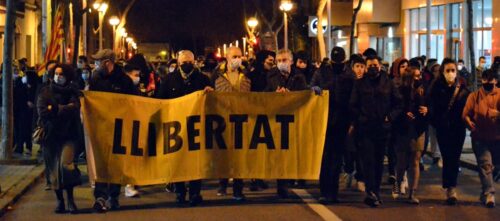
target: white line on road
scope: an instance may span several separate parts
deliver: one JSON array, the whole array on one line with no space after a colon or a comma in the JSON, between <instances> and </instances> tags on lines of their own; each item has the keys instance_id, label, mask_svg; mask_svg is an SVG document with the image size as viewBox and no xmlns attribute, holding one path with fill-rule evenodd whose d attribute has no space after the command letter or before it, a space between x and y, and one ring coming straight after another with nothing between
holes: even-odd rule
<instances>
[{"instance_id":1,"label":"white line on road","mask_svg":"<svg viewBox=\"0 0 500 221\"><path fill-rule=\"evenodd\" d=\"M334 213L329 209L323 205L321 204L309 194L306 190L300 189L293 189L292 191L297 195L315 212L325 220L328 221L341 221L341 219Z\"/></svg>"}]
</instances>

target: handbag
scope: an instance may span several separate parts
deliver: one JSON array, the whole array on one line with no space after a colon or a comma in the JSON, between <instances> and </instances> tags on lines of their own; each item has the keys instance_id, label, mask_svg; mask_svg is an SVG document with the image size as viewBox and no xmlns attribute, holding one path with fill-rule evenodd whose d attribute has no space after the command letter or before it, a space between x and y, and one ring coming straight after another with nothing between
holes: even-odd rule
<instances>
[{"instance_id":1,"label":"handbag","mask_svg":"<svg viewBox=\"0 0 500 221\"><path fill-rule=\"evenodd\" d=\"M45 128L41 125L40 120L38 120L37 125L33 132L32 137L32 139L33 143L37 144L41 144L46 141L46 138L47 134Z\"/></svg>"}]
</instances>

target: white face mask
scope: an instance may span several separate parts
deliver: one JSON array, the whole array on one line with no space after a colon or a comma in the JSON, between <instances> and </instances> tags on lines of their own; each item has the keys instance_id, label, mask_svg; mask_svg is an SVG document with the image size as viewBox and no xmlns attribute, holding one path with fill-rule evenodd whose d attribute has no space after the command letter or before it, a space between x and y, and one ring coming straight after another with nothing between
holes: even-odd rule
<instances>
[{"instance_id":1,"label":"white face mask","mask_svg":"<svg viewBox=\"0 0 500 221\"><path fill-rule=\"evenodd\" d=\"M133 84L136 86L139 85L140 79L140 77L132 77Z\"/></svg>"},{"instance_id":2,"label":"white face mask","mask_svg":"<svg viewBox=\"0 0 500 221\"><path fill-rule=\"evenodd\" d=\"M291 68L289 64L284 62L281 62L277 64L278 69L282 72L285 72L290 73L290 68Z\"/></svg>"},{"instance_id":3,"label":"white face mask","mask_svg":"<svg viewBox=\"0 0 500 221\"><path fill-rule=\"evenodd\" d=\"M22 79L21 79L23 84L27 84L28 83L27 78L26 76L23 76Z\"/></svg>"},{"instance_id":4,"label":"white face mask","mask_svg":"<svg viewBox=\"0 0 500 221\"><path fill-rule=\"evenodd\" d=\"M175 67L169 67L168 72L171 73L175 71Z\"/></svg>"},{"instance_id":5,"label":"white face mask","mask_svg":"<svg viewBox=\"0 0 500 221\"><path fill-rule=\"evenodd\" d=\"M55 83L59 85L64 85L66 82L66 78L64 76L60 75L55 75L54 78Z\"/></svg>"},{"instance_id":6,"label":"white face mask","mask_svg":"<svg viewBox=\"0 0 500 221\"><path fill-rule=\"evenodd\" d=\"M230 65L230 69L232 70L236 70L241 66L242 62L242 60L238 58L236 59L232 59Z\"/></svg>"},{"instance_id":7,"label":"white face mask","mask_svg":"<svg viewBox=\"0 0 500 221\"><path fill-rule=\"evenodd\" d=\"M82 78L84 81L88 81L90 77L90 74L88 70L83 70L82 73Z\"/></svg>"},{"instance_id":8,"label":"white face mask","mask_svg":"<svg viewBox=\"0 0 500 221\"><path fill-rule=\"evenodd\" d=\"M463 69L463 65L458 65L457 69L459 70L457 71L461 71Z\"/></svg>"},{"instance_id":9,"label":"white face mask","mask_svg":"<svg viewBox=\"0 0 500 221\"><path fill-rule=\"evenodd\" d=\"M79 69L83 69L84 68L84 64L79 62L77 64L77 68Z\"/></svg>"},{"instance_id":10,"label":"white face mask","mask_svg":"<svg viewBox=\"0 0 500 221\"><path fill-rule=\"evenodd\" d=\"M454 83L457 76L457 73L455 72L445 72L444 75L445 78L448 83Z\"/></svg>"}]
</instances>

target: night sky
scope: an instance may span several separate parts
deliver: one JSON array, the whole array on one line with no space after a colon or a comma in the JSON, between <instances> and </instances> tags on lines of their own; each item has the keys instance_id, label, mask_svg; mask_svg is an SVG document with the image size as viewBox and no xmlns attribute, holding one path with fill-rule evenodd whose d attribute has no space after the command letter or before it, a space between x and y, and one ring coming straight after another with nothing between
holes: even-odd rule
<instances>
[{"instance_id":1,"label":"night sky","mask_svg":"<svg viewBox=\"0 0 500 221\"><path fill-rule=\"evenodd\" d=\"M252 0L138 0L129 13L126 26L127 30L140 42L169 42L175 50L182 49L190 49L198 52L202 52L205 46L214 46L240 39L245 35L244 23L245 25L244 6L246 9L247 17L254 15L255 9ZM263 6L271 8L272 4L270 0L266 0ZM120 6L125 7L127 1L120 1Z\"/></svg>"}]
</instances>

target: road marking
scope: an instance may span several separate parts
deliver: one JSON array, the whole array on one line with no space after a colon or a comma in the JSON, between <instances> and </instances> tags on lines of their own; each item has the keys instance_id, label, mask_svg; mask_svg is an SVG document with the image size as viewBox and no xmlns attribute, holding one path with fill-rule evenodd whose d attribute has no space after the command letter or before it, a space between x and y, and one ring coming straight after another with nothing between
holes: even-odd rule
<instances>
[{"instance_id":1,"label":"road marking","mask_svg":"<svg viewBox=\"0 0 500 221\"><path fill-rule=\"evenodd\" d=\"M341 219L334 213L329 209L323 205L321 204L309 194L306 190L300 189L292 189L293 192L297 195L315 212L321 217L325 220L330 221L341 221Z\"/></svg>"}]
</instances>

